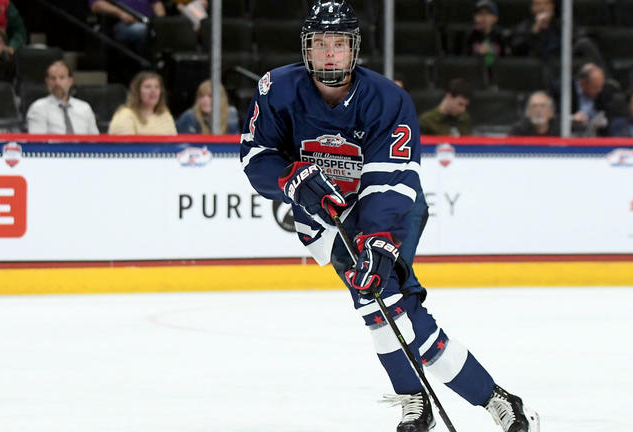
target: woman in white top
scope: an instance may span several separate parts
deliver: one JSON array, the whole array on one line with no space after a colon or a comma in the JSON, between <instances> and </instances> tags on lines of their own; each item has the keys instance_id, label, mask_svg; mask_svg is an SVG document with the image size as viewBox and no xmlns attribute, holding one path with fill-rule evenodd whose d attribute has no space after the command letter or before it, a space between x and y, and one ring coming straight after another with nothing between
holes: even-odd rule
<instances>
[{"instance_id":1,"label":"woman in white top","mask_svg":"<svg viewBox=\"0 0 633 432\"><path fill-rule=\"evenodd\" d=\"M149 71L142 71L135 76L130 85L127 102L116 111L110 123L108 134L133 135L173 135L177 134L174 120L167 106L163 81L159 74Z\"/></svg>"}]
</instances>

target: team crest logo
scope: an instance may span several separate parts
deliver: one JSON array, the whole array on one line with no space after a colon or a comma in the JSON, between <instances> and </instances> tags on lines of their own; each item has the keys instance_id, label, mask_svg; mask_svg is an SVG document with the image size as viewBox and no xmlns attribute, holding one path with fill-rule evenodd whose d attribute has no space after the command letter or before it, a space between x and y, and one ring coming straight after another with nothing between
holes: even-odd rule
<instances>
[{"instance_id":1,"label":"team crest logo","mask_svg":"<svg viewBox=\"0 0 633 432\"><path fill-rule=\"evenodd\" d=\"M302 141L300 150L301 160L315 164L331 179L339 186L344 194L350 192L357 190L364 161L361 151L360 146L349 142L339 134L335 135L323 135L314 139Z\"/></svg>"},{"instance_id":2,"label":"team crest logo","mask_svg":"<svg viewBox=\"0 0 633 432\"><path fill-rule=\"evenodd\" d=\"M201 167L205 165L210 162L211 158L211 152L205 147L201 148L195 147L189 147L178 153L177 159L181 166L190 167Z\"/></svg>"},{"instance_id":3,"label":"team crest logo","mask_svg":"<svg viewBox=\"0 0 633 432\"><path fill-rule=\"evenodd\" d=\"M620 148L614 150L605 156L608 163L612 166L627 167L633 166L633 150Z\"/></svg>"},{"instance_id":4,"label":"team crest logo","mask_svg":"<svg viewBox=\"0 0 633 432\"><path fill-rule=\"evenodd\" d=\"M443 143L438 145L436 150L438 159L440 164L445 167L451 164L455 157L455 148L451 144L447 143Z\"/></svg>"},{"instance_id":5,"label":"team crest logo","mask_svg":"<svg viewBox=\"0 0 633 432\"><path fill-rule=\"evenodd\" d=\"M18 143L12 142L3 146L2 151L4 158L5 162L8 166L12 168L16 166L20 161L22 157L22 148Z\"/></svg>"},{"instance_id":6,"label":"team crest logo","mask_svg":"<svg viewBox=\"0 0 633 432\"><path fill-rule=\"evenodd\" d=\"M264 95L268 94L269 91L272 84L270 73L271 72L267 72L258 82L259 94L263 96Z\"/></svg>"}]
</instances>

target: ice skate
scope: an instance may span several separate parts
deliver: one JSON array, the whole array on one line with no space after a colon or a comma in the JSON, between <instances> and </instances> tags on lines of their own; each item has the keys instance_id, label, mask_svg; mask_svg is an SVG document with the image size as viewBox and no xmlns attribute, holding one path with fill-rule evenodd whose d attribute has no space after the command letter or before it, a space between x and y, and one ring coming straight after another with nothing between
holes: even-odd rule
<instances>
[{"instance_id":1,"label":"ice skate","mask_svg":"<svg viewBox=\"0 0 633 432\"><path fill-rule=\"evenodd\" d=\"M427 432L434 428L435 423L429 399L425 392L421 392L413 395L384 395L384 402L391 403L392 406L402 405L402 419L397 428L397 432Z\"/></svg>"},{"instance_id":2,"label":"ice skate","mask_svg":"<svg viewBox=\"0 0 633 432\"><path fill-rule=\"evenodd\" d=\"M521 399L517 396L510 394L495 384L493 390L493 394L484 407L491 413L496 423L502 426L504 432L540 432L540 420L538 414L534 411L524 406Z\"/></svg>"}]
</instances>

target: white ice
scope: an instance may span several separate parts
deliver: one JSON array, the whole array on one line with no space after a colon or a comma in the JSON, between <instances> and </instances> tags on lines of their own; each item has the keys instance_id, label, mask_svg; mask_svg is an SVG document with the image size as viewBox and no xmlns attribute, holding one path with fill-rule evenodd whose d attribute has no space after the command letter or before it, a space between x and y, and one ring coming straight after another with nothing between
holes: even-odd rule
<instances>
[{"instance_id":1,"label":"white ice","mask_svg":"<svg viewBox=\"0 0 633 432\"><path fill-rule=\"evenodd\" d=\"M318 432L394 432L401 411L376 402L392 389L373 351L371 339L352 307L346 290L325 292L187 293L165 294L0 297L0 431L5 432ZM540 412L545 432L628 432L632 431L633 347L633 288L580 288L432 289L426 304L449 335L467 345L500 384ZM431 382L458 432L500 432L484 409L472 407L430 376ZM438 431L446 431L438 416Z\"/></svg>"}]
</instances>

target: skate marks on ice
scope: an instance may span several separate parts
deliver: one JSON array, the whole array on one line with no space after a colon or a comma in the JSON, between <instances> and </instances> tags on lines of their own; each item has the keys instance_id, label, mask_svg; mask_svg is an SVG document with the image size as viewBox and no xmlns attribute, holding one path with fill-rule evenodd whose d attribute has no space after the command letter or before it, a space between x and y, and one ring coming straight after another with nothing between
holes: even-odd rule
<instances>
[{"instance_id":1,"label":"skate marks on ice","mask_svg":"<svg viewBox=\"0 0 633 432\"><path fill-rule=\"evenodd\" d=\"M400 411L377 402L391 387L374 353L371 339L352 307L348 292L299 292L0 297L0 430L10 432L111 432L254 432L324 432L358 430L366 432L393 432L400 417ZM628 313L633 300L633 288L432 289L426 304L449 335L467 345L504 388L521 396L527 405L539 411L544 432L624 432L633 429L633 420L623 410L633 403L629 390L633 385L633 376L629 372L633 351L630 335L633 319ZM469 405L430 377L433 386L458 431L499 432L486 410ZM446 430L438 417L436 431Z\"/></svg>"}]
</instances>

